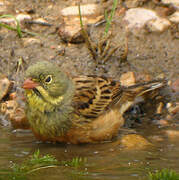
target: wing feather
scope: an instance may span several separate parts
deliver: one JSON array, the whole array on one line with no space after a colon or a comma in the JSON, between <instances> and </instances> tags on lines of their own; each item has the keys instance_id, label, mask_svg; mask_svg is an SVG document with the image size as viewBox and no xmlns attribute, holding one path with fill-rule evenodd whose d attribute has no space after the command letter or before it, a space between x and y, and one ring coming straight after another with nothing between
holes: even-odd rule
<instances>
[{"instance_id":1,"label":"wing feather","mask_svg":"<svg viewBox=\"0 0 179 180\"><path fill-rule=\"evenodd\" d=\"M117 103L119 100L121 96L121 92L120 83L116 81L109 79L111 78L92 76L80 76L73 78L76 88L76 93L74 99L74 106L78 114L83 116L87 118L95 118L102 114L103 113L113 105Z\"/></svg>"}]
</instances>

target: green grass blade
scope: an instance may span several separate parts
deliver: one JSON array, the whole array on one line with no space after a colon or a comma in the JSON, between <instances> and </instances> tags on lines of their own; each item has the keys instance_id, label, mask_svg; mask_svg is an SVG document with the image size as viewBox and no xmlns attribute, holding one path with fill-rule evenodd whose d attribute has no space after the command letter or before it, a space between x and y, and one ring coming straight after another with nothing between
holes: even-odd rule
<instances>
[{"instance_id":1,"label":"green grass blade","mask_svg":"<svg viewBox=\"0 0 179 180\"><path fill-rule=\"evenodd\" d=\"M35 33L27 31L21 29L19 21L12 15L3 15L1 16L0 17L0 18L4 18L9 17L14 19L16 23L16 28L13 27L4 23L0 23L0 27L2 27L6 28L10 30L16 31L17 32L19 37L21 38L22 37L22 33L24 33L28 34L32 36L40 36L36 33Z\"/></svg>"},{"instance_id":2,"label":"green grass blade","mask_svg":"<svg viewBox=\"0 0 179 180\"><path fill-rule=\"evenodd\" d=\"M21 39L22 35L22 34L19 21L16 19L17 18L12 15L3 15L1 16L0 17L0 18L4 18L9 17L14 19L16 23L16 28L14 28L8 25L7 26L3 26L6 27L8 29L12 30L16 30L18 34L18 35ZM2 23L0 23L0 26L2 26ZM5 25L4 23L3 25Z\"/></svg>"},{"instance_id":3,"label":"green grass blade","mask_svg":"<svg viewBox=\"0 0 179 180\"><path fill-rule=\"evenodd\" d=\"M104 35L106 36L107 35L112 22L113 16L115 15L115 11L118 3L118 0L114 0L113 2L113 6L110 14L110 17L108 17L106 10L105 13L106 25Z\"/></svg>"},{"instance_id":4,"label":"green grass blade","mask_svg":"<svg viewBox=\"0 0 179 180\"><path fill-rule=\"evenodd\" d=\"M179 180L179 173L178 175L175 171L167 169L163 169L159 171L154 173L149 172L148 177L149 180Z\"/></svg>"}]
</instances>

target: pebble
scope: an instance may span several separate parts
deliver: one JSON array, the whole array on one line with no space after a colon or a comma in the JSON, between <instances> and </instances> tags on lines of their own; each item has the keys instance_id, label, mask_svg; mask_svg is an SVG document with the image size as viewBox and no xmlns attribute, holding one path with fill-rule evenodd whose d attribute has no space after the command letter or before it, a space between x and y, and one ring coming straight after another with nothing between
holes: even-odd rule
<instances>
[{"instance_id":1,"label":"pebble","mask_svg":"<svg viewBox=\"0 0 179 180\"><path fill-rule=\"evenodd\" d=\"M5 17L7 18L2 18L0 19L0 23L6 23L7 24L14 23L16 21L12 18L11 18Z\"/></svg>"},{"instance_id":2,"label":"pebble","mask_svg":"<svg viewBox=\"0 0 179 180\"><path fill-rule=\"evenodd\" d=\"M179 92L179 79L175 80L172 84L171 82L171 89L175 92Z\"/></svg>"},{"instance_id":3,"label":"pebble","mask_svg":"<svg viewBox=\"0 0 179 180\"><path fill-rule=\"evenodd\" d=\"M177 130L167 130L165 131L168 137L172 139L178 138L177 139L178 141L179 135L179 131Z\"/></svg>"},{"instance_id":4,"label":"pebble","mask_svg":"<svg viewBox=\"0 0 179 180\"><path fill-rule=\"evenodd\" d=\"M172 103L170 102L166 104L166 107L168 110L171 106L172 108Z\"/></svg>"},{"instance_id":5,"label":"pebble","mask_svg":"<svg viewBox=\"0 0 179 180\"><path fill-rule=\"evenodd\" d=\"M167 29L170 25L171 24L167 19L158 17L155 19L151 19L148 23L147 21L146 27L150 30L148 31L155 32L162 32Z\"/></svg>"},{"instance_id":6,"label":"pebble","mask_svg":"<svg viewBox=\"0 0 179 180\"><path fill-rule=\"evenodd\" d=\"M169 18L170 21L174 23L179 23L179 11L176 11L176 12L172 14Z\"/></svg>"},{"instance_id":7,"label":"pebble","mask_svg":"<svg viewBox=\"0 0 179 180\"><path fill-rule=\"evenodd\" d=\"M130 86L135 84L136 82L136 80L134 72L128 72L123 74L122 74L120 78L120 81L121 85L126 86Z\"/></svg>"},{"instance_id":8,"label":"pebble","mask_svg":"<svg viewBox=\"0 0 179 180\"><path fill-rule=\"evenodd\" d=\"M17 97L17 93L15 92L9 94L9 99L11 100L15 100Z\"/></svg>"},{"instance_id":9,"label":"pebble","mask_svg":"<svg viewBox=\"0 0 179 180\"><path fill-rule=\"evenodd\" d=\"M165 118L167 121L171 121L173 118L169 113Z\"/></svg>"},{"instance_id":10,"label":"pebble","mask_svg":"<svg viewBox=\"0 0 179 180\"><path fill-rule=\"evenodd\" d=\"M175 106L173 105L168 108L169 113L174 115L175 114L179 112L179 101L178 103L177 101Z\"/></svg>"},{"instance_id":11,"label":"pebble","mask_svg":"<svg viewBox=\"0 0 179 180\"><path fill-rule=\"evenodd\" d=\"M24 21L25 20L30 20L31 18L31 16L27 14L18 14L16 17L16 19L20 22Z\"/></svg>"},{"instance_id":12,"label":"pebble","mask_svg":"<svg viewBox=\"0 0 179 180\"><path fill-rule=\"evenodd\" d=\"M58 30L59 35L63 41L73 43L79 43L84 42L84 39L80 32L81 28L80 26L76 24L77 25L73 24L61 24L59 27L59 32Z\"/></svg>"},{"instance_id":13,"label":"pebble","mask_svg":"<svg viewBox=\"0 0 179 180\"><path fill-rule=\"evenodd\" d=\"M161 102L157 105L156 114L161 114L164 106L163 102Z\"/></svg>"},{"instance_id":14,"label":"pebble","mask_svg":"<svg viewBox=\"0 0 179 180\"><path fill-rule=\"evenodd\" d=\"M84 39L82 35L81 34L81 28L79 16L78 6L72 6L62 9L61 14L63 18L63 22L59 27L59 34L62 40L66 41L64 42L77 43L84 42ZM93 24L94 24L100 21L103 17L101 14L99 6L95 4L88 4L84 5L81 5L81 9L82 19L84 27L86 27L86 25Z\"/></svg>"},{"instance_id":15,"label":"pebble","mask_svg":"<svg viewBox=\"0 0 179 180\"><path fill-rule=\"evenodd\" d=\"M8 116L8 120L9 119L11 123L14 128L20 128L24 129L29 128L29 125L27 121L24 109L20 107L16 100L9 100L7 101L6 101L0 104L0 112Z\"/></svg>"},{"instance_id":16,"label":"pebble","mask_svg":"<svg viewBox=\"0 0 179 180\"><path fill-rule=\"evenodd\" d=\"M156 135L151 135L153 136L149 136L149 139L155 142L160 142L164 141L164 138L162 136Z\"/></svg>"},{"instance_id":17,"label":"pebble","mask_svg":"<svg viewBox=\"0 0 179 180\"><path fill-rule=\"evenodd\" d=\"M27 14L19 14L13 17L17 17L16 18L20 23L24 21L25 20L30 20L31 18L31 16ZM14 23L16 24L16 22L14 18L8 17L4 17L6 18L1 18L0 21L1 23L5 23L9 24Z\"/></svg>"},{"instance_id":18,"label":"pebble","mask_svg":"<svg viewBox=\"0 0 179 180\"><path fill-rule=\"evenodd\" d=\"M12 83L8 80L8 78L2 75L0 75L0 101L1 101L3 97L7 94L10 88Z\"/></svg>"},{"instance_id":19,"label":"pebble","mask_svg":"<svg viewBox=\"0 0 179 180\"><path fill-rule=\"evenodd\" d=\"M164 119L160 119L162 120L156 120L153 122L157 125L160 125L158 126L164 127L169 125L168 121Z\"/></svg>"},{"instance_id":20,"label":"pebble","mask_svg":"<svg viewBox=\"0 0 179 180\"><path fill-rule=\"evenodd\" d=\"M8 100L10 101L6 101L2 103L1 102L0 111L3 113L9 115L13 112L14 112L14 111L17 107L17 102L13 100Z\"/></svg>"},{"instance_id":21,"label":"pebble","mask_svg":"<svg viewBox=\"0 0 179 180\"><path fill-rule=\"evenodd\" d=\"M23 38L23 43L24 47L26 47L30 45L39 44L41 44L42 43L40 39L34 38Z\"/></svg>"},{"instance_id":22,"label":"pebble","mask_svg":"<svg viewBox=\"0 0 179 180\"><path fill-rule=\"evenodd\" d=\"M80 6L81 12L82 15L84 16L89 15L93 15L97 13L98 12L98 8L99 8L97 4L85 4L87 5L82 5ZM69 6L71 7L64 8L61 12L62 15L65 16L75 16L79 15L79 13L78 6Z\"/></svg>"},{"instance_id":23,"label":"pebble","mask_svg":"<svg viewBox=\"0 0 179 180\"><path fill-rule=\"evenodd\" d=\"M149 141L140 135L134 134L130 134L123 136L121 140L121 145L125 147L127 149L143 149L147 146L152 145Z\"/></svg>"},{"instance_id":24,"label":"pebble","mask_svg":"<svg viewBox=\"0 0 179 180\"><path fill-rule=\"evenodd\" d=\"M146 23L147 22L152 19L155 19L157 17L155 12L154 11L143 8L133 8L126 11L126 13L124 17L124 22L125 20L129 29L136 28L142 28Z\"/></svg>"},{"instance_id":25,"label":"pebble","mask_svg":"<svg viewBox=\"0 0 179 180\"><path fill-rule=\"evenodd\" d=\"M133 34L138 35L147 31L152 32L161 32L163 31L170 26L170 22L167 19L159 17L156 13L155 11L149 9L143 8L133 8L128 10L127 10L125 15L123 19L124 22L129 31L131 31Z\"/></svg>"}]
</instances>

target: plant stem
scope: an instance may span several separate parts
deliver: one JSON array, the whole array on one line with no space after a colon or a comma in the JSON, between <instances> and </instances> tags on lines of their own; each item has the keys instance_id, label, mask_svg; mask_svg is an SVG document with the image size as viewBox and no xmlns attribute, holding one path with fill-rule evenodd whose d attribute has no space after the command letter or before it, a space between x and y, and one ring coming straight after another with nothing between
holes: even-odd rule
<instances>
[{"instance_id":1,"label":"plant stem","mask_svg":"<svg viewBox=\"0 0 179 180\"><path fill-rule=\"evenodd\" d=\"M91 41L86 30L84 29L84 25L83 25L81 12L80 3L78 6L79 11L80 23L80 24L83 37L85 40L85 44L86 42L87 47L89 50L94 60L95 59L96 61L96 53L95 48L96 48L95 44Z\"/></svg>"},{"instance_id":2,"label":"plant stem","mask_svg":"<svg viewBox=\"0 0 179 180\"><path fill-rule=\"evenodd\" d=\"M38 34L31 32L23 30L20 28L20 24L18 20L16 19L17 18L11 15L3 15L1 16L0 17L0 18L4 18L9 17L14 19L16 23L16 28L13 27L3 23L0 23L0 26L3 27L4 27L10 30L17 31L19 37L21 38L22 36L22 32L33 36L39 35Z\"/></svg>"},{"instance_id":3,"label":"plant stem","mask_svg":"<svg viewBox=\"0 0 179 180\"><path fill-rule=\"evenodd\" d=\"M108 17L107 12L106 10L105 13L106 25L104 35L105 37L107 35L112 21L113 15L114 17L115 12L118 2L118 0L114 0L113 2L113 6L110 14L110 17Z\"/></svg>"}]
</instances>

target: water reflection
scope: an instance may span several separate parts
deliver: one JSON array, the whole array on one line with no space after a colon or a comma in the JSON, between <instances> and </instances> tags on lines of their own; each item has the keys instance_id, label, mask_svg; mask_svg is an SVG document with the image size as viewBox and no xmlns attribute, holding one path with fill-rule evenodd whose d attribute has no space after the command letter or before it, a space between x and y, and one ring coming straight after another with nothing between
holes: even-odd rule
<instances>
[{"instance_id":1,"label":"water reflection","mask_svg":"<svg viewBox=\"0 0 179 180\"><path fill-rule=\"evenodd\" d=\"M114 179L126 179L130 180L141 179L146 179L146 173L151 170L165 168L170 168L174 170L179 171L179 141L172 142L165 139L163 141L155 142L155 147L149 149L143 150L125 150L119 145L114 142L109 143L97 144L76 145L60 144L42 143L37 141L34 137L32 133L28 131L13 131L7 127L0 127L0 167L8 168L13 163L21 163L28 158L39 148L41 155L49 154L54 155L58 161L69 160L75 157L84 157L88 160L84 167L79 168L65 167L51 168L42 170L32 175L28 178L37 179L48 179L46 178L55 179L77 179L81 180L96 179L101 179L105 180ZM149 133L144 131L146 135Z\"/></svg>"}]
</instances>

